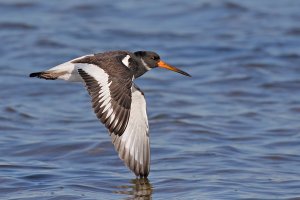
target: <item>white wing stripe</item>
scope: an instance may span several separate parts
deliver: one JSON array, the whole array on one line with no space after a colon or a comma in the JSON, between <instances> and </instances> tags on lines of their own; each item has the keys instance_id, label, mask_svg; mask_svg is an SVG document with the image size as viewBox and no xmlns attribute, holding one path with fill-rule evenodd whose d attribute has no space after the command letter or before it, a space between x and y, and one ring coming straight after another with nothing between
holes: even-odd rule
<instances>
[{"instance_id":1,"label":"white wing stripe","mask_svg":"<svg viewBox=\"0 0 300 200\"><path fill-rule=\"evenodd\" d=\"M105 119L109 118L111 115L113 111L114 110L110 107L107 115Z\"/></svg>"},{"instance_id":2,"label":"white wing stripe","mask_svg":"<svg viewBox=\"0 0 300 200\"><path fill-rule=\"evenodd\" d=\"M103 81L103 82L98 81L98 82L101 86L106 85L108 86L106 87L102 87L102 88L99 93L100 94L99 96L100 98L104 98L105 96L105 98L110 97L110 93L109 86L110 86L112 82L111 82L108 84Z\"/></svg>"},{"instance_id":3,"label":"white wing stripe","mask_svg":"<svg viewBox=\"0 0 300 200\"><path fill-rule=\"evenodd\" d=\"M110 92L109 87L112 82L110 81L108 84L108 74L102 69L95 65L91 64L81 64L77 67L83 70L88 74L97 80L98 84L101 86L101 90L99 92L99 102L100 102L104 101L100 107L101 108L105 107L104 108L102 112L103 113L110 109L108 115L105 117L107 118L110 116L113 111L111 103L111 96Z\"/></svg>"},{"instance_id":4,"label":"white wing stripe","mask_svg":"<svg viewBox=\"0 0 300 200\"><path fill-rule=\"evenodd\" d=\"M115 117L115 113L113 112L111 116L109 124L110 124L114 121ZM112 126L115 127L115 125ZM116 119L116 121L117 121L117 120Z\"/></svg>"},{"instance_id":5,"label":"white wing stripe","mask_svg":"<svg viewBox=\"0 0 300 200\"><path fill-rule=\"evenodd\" d=\"M101 108L105 106L104 110L102 111L104 112L109 108L111 107L111 103L110 102L111 98L110 97L106 99L105 100L103 103L104 104L99 107Z\"/></svg>"}]
</instances>

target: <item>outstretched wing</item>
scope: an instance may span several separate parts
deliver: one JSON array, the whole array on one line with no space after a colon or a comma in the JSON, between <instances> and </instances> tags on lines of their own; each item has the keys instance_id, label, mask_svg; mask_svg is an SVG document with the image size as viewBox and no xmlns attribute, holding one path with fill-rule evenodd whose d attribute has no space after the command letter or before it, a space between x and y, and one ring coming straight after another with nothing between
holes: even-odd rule
<instances>
[{"instance_id":1,"label":"outstretched wing","mask_svg":"<svg viewBox=\"0 0 300 200\"><path fill-rule=\"evenodd\" d=\"M126 79L117 79L116 77L110 76L103 69L96 65L90 64L84 64L78 65L77 63L78 67L78 72L81 77L84 81L87 89L92 99L92 106L96 115L109 131L109 132L113 132L118 135L122 135L125 130L126 129L130 114L131 100L131 88L132 82L130 78Z\"/></svg>"},{"instance_id":2,"label":"outstretched wing","mask_svg":"<svg viewBox=\"0 0 300 200\"><path fill-rule=\"evenodd\" d=\"M123 79L110 76L101 68L92 64L84 64L80 66L78 64L78 73L84 81L87 89L92 99L92 105L97 116L108 129L112 138L112 142L119 154L119 156L125 163L137 176L146 177L148 176L150 169L150 152L149 129L146 108L146 102L143 93L139 90L137 86L133 85L131 79Z\"/></svg>"},{"instance_id":3,"label":"outstretched wing","mask_svg":"<svg viewBox=\"0 0 300 200\"><path fill-rule=\"evenodd\" d=\"M132 93L132 100L131 105L130 116L128 124L124 132L121 136L111 133L112 141L115 147L119 154L119 156L134 173L138 176L143 177L147 177L149 173L150 169L150 150L149 129L147 116L146 109L146 102L143 94L136 85L132 85L131 89Z\"/></svg>"}]
</instances>

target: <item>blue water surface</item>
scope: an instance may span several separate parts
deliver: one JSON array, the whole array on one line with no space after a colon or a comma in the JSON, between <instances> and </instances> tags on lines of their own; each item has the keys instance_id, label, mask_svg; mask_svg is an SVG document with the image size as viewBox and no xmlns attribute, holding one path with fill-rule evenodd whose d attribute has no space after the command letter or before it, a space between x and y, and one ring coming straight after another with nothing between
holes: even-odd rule
<instances>
[{"instance_id":1,"label":"blue water surface","mask_svg":"<svg viewBox=\"0 0 300 200\"><path fill-rule=\"evenodd\" d=\"M0 7L0 154L0 199L20 200L101 199L292 199L300 199L300 11L300 0L262 0L240 1L236 0L160 1L144 1L74 0L70 1L0 0ZM96 118L91 108L89 96L81 84L66 83L62 81L48 81L29 78L29 73L44 70L73 58L87 54L119 49L132 51L149 50L159 53L163 60L190 73L193 77L189 78L161 69L152 70L135 82L146 94L151 136L151 172L148 180L137 179L124 165L115 152L107 131Z\"/></svg>"}]
</instances>

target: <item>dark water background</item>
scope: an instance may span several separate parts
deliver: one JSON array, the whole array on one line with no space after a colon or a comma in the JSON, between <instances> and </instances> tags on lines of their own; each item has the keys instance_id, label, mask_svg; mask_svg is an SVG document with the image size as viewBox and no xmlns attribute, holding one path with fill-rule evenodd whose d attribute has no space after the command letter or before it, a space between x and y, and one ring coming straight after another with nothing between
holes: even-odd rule
<instances>
[{"instance_id":1,"label":"dark water background","mask_svg":"<svg viewBox=\"0 0 300 200\"><path fill-rule=\"evenodd\" d=\"M300 17L300 0L203 1L112 1L106 0L38 1L0 0L0 7L0 167L0 199L52 199L236 199L300 199ZM87 93L82 85L55 81L47 81L28 78L30 72L43 70L81 55L117 49L134 50L152 50L158 52L164 60L190 73L193 77L189 78L167 71L156 69L143 76L137 83L146 93L150 126L152 159L149 181L135 180L133 175L121 162L114 150L107 132L94 116Z\"/></svg>"}]
</instances>

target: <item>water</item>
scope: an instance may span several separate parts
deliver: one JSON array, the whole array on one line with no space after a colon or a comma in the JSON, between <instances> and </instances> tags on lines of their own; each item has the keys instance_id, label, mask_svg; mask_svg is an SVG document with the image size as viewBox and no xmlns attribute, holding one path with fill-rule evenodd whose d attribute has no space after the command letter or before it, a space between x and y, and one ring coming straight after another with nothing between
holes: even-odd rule
<instances>
[{"instance_id":1,"label":"water","mask_svg":"<svg viewBox=\"0 0 300 200\"><path fill-rule=\"evenodd\" d=\"M249 1L170 1L156 2L92 0L86 1L37 1L1 0L0 5L0 36L1 40L0 83L0 199L52 199L235 199L300 199L300 92L299 64L300 60L300 2L295 0ZM153 70L136 81L146 94L150 126L152 159L149 180L137 180L118 158L106 130L98 121L92 111L89 97L83 86L59 81L48 81L28 78L29 73L42 70L82 55L116 49L135 50L152 50L158 52L164 60L190 73L194 77L190 78L160 69Z\"/></svg>"}]
</instances>

